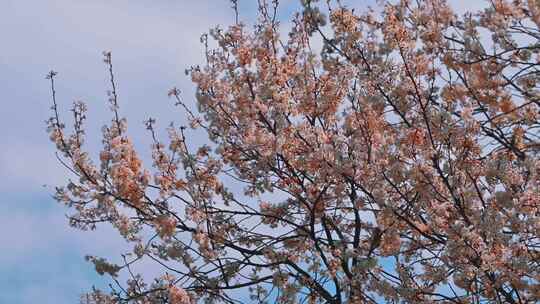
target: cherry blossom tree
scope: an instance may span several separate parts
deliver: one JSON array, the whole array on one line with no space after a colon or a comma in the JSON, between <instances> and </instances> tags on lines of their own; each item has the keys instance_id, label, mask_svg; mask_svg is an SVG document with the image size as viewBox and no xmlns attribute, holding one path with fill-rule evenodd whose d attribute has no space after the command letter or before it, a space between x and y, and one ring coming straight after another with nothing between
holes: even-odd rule
<instances>
[{"instance_id":1,"label":"cherry blossom tree","mask_svg":"<svg viewBox=\"0 0 540 304\"><path fill-rule=\"evenodd\" d=\"M85 103L74 103L72 132L67 130L59 115L55 89L56 72L49 73L54 113L47 126L61 161L75 177L56 191L56 199L71 208L70 225L86 231L108 222L135 248L117 265L101 257L87 256L100 274L108 274L118 284L105 291L96 290L82 297L82 303L438 303L538 303L540 299L540 0L490 0L481 11L457 15L445 0L422 0L380 1L375 9L356 11L336 1L303 0L301 10L287 23L278 22L279 2L259 0L258 20L251 27L239 21L224 29L217 27L202 37L207 62L186 71L197 88L195 111L177 88L168 94L189 118L191 128L170 124L166 140L157 136L155 119L145 123L152 139L151 162L144 163L132 144L117 96L111 53L103 53L110 77L111 122L103 127L103 146L98 159L92 159L84 142ZM132 270L143 260L152 262L163 275L150 282ZM195 145L189 138L195 132L204 132L209 137L207 145Z\"/></svg>"}]
</instances>

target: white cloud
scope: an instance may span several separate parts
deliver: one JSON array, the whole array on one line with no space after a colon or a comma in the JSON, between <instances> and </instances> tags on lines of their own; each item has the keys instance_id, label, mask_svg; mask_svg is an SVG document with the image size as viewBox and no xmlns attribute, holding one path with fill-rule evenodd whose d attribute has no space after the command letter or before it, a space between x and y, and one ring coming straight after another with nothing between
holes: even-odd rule
<instances>
[{"instance_id":1,"label":"white cloud","mask_svg":"<svg viewBox=\"0 0 540 304\"><path fill-rule=\"evenodd\" d=\"M47 147L38 145L32 143L18 142L8 146L0 150L0 178L3 182L0 185L0 190L9 191L20 191L23 189L36 189L45 184L54 186L63 183L66 177L65 171L55 159L53 151L53 143ZM45 131L42 136L46 136Z\"/></svg>"},{"instance_id":2,"label":"white cloud","mask_svg":"<svg viewBox=\"0 0 540 304\"><path fill-rule=\"evenodd\" d=\"M32 201L12 201L6 198L1 202L0 215L0 244L9 244L9 250L3 250L0 255L0 265L7 265L14 264L37 258L41 255L55 255L67 252L75 252L82 258L86 253L103 254L118 253L127 248L125 242L120 236L109 227L104 225L95 231L89 232L84 232L69 228L67 219L64 215L67 210L49 198L38 197Z\"/></svg>"}]
</instances>

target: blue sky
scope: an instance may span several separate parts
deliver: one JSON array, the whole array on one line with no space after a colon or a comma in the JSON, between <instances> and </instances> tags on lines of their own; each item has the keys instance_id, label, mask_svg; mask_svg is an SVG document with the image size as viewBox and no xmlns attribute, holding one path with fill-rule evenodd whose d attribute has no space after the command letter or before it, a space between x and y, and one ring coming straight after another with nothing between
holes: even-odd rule
<instances>
[{"instance_id":1,"label":"blue sky","mask_svg":"<svg viewBox=\"0 0 540 304\"><path fill-rule=\"evenodd\" d=\"M99 150L99 128L109 120L106 101L107 75L101 56L102 50L112 50L117 79L122 113L129 118L131 132L138 148L148 152L148 138L142 122L150 116L157 117L162 130L171 121L185 124L185 117L166 96L167 90L174 86L181 88L185 101L192 104L194 88L183 72L191 65L203 62L202 49L199 43L200 34L217 24L226 25L234 21L228 0L112 0L1 0L0 19L0 85L1 118L0 123L0 245L0 303L77 303L79 294L95 285L105 287L108 280L95 274L90 264L83 260L86 254L114 257L128 247L109 227L101 227L95 232L85 233L69 228L65 217L66 209L51 199L53 186L62 184L67 175L55 159L53 147L47 138L44 121L49 117L50 96L48 82L43 78L50 69L58 71L58 96L61 107L67 111L75 98L85 101L89 104L88 145L94 154ZM240 0L241 16L252 20L256 0ZM283 16L289 15L297 0L283 0ZM359 7L373 1L348 1ZM465 1L451 1L459 7L464 5Z\"/></svg>"}]
</instances>

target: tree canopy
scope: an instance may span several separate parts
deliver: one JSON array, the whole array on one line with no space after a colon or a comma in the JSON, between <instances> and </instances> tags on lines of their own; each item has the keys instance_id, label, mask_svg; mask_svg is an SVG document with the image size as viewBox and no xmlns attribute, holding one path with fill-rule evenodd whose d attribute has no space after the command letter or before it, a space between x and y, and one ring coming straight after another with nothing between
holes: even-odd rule
<instances>
[{"instance_id":1,"label":"tree canopy","mask_svg":"<svg viewBox=\"0 0 540 304\"><path fill-rule=\"evenodd\" d=\"M174 88L168 94L189 116L190 126L208 135L208 144L198 146L189 141L193 131L187 127L170 125L167 139L158 138L154 119L145 122L153 141L151 163L143 163L132 142L117 96L111 53L103 53L110 78L111 122L103 127L102 148L98 159L92 159L84 143L86 107L81 101L73 104L74 125L68 131L59 116L53 72L49 73L53 100L53 115L47 129L63 164L77 177L58 188L54 197L71 208L70 225L84 230L96 228L100 223L110 223L135 249L119 265L113 264L101 257L88 256L100 274L108 274L118 283L109 290L95 290L81 297L83 303L433 303L538 303L540 299L540 87L540 2L536 0L490 0L481 11L457 15L445 0L420 0L380 1L376 9L354 10L336 1L303 0L301 9L288 20L278 21L279 1L259 1L258 19L251 25L237 21L225 28L216 28L201 37L207 61L186 71L197 88L196 105ZM152 262L162 275L149 282L131 268L144 259ZM120 272L129 279L125 283L118 280Z\"/></svg>"}]
</instances>

